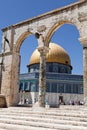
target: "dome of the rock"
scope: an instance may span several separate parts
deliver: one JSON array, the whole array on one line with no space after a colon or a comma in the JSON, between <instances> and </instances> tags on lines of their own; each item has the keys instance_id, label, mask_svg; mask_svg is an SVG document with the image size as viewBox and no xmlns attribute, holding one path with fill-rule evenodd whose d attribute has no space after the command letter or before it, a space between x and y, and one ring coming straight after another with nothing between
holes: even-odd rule
<instances>
[{"instance_id":1,"label":"dome of the rock","mask_svg":"<svg viewBox=\"0 0 87 130\"><path fill-rule=\"evenodd\" d=\"M66 64L70 66L71 66L71 63L70 58L68 54L62 47L57 44L53 43L50 43L49 46L50 50L49 48L49 52L46 57L46 62L48 62L55 63L53 62L57 63ZM32 53L32 54L30 58L30 60L29 65L36 64L40 62L40 54L37 49Z\"/></svg>"}]
</instances>

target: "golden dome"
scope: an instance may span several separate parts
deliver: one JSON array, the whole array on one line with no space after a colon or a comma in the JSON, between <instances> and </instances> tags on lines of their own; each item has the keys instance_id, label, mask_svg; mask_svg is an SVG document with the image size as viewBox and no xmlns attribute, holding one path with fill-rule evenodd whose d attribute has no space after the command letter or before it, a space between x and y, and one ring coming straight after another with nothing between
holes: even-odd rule
<instances>
[{"instance_id":1,"label":"golden dome","mask_svg":"<svg viewBox=\"0 0 87 130\"><path fill-rule=\"evenodd\" d=\"M50 50L49 48L49 52L46 57L46 62L54 62L64 64L70 65L71 67L71 62L69 56L65 50L60 46L54 43L50 43L49 46ZM40 55L37 49L33 52L33 53L30 58L30 62L29 65L36 64L36 63L40 63Z\"/></svg>"}]
</instances>

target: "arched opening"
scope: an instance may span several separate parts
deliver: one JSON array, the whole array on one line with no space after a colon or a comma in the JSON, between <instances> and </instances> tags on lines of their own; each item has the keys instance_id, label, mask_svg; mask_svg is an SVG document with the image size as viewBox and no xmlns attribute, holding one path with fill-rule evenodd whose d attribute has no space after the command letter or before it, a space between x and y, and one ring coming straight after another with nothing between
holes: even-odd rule
<instances>
[{"instance_id":1,"label":"arched opening","mask_svg":"<svg viewBox=\"0 0 87 130\"><path fill-rule=\"evenodd\" d=\"M20 66L19 81L19 88L18 86L19 91L18 104L21 105L32 105L32 103L34 99L34 92L36 92L32 89L34 89L37 82L37 79L36 81L34 76L33 78L33 73L29 73L28 71L28 67L27 66L30 62L30 58L32 54L32 53L37 47L37 41L34 35L26 33L22 35L18 40L18 41L16 45L16 49L19 54L20 52Z\"/></svg>"},{"instance_id":2,"label":"arched opening","mask_svg":"<svg viewBox=\"0 0 87 130\"><path fill-rule=\"evenodd\" d=\"M50 33L47 35L49 40L50 41L59 45L66 50L67 54L70 56L71 64L69 67L67 67L68 63L68 62L64 64L54 62L50 58L47 62L46 70L47 72L46 76L47 78L46 85L46 89L47 95L46 93L46 98L47 102L49 99L49 104L52 105L57 105L59 102L59 97L63 97L62 103L64 100L65 104L69 104L69 102L75 95L76 99L74 99L73 98L74 102L78 102L79 100L83 100L83 95L82 74L82 48L78 41L79 35L78 31L75 26L70 24L66 24L66 22L61 22L60 24L56 24L56 26L50 29ZM36 71L36 68L40 69L39 68L38 66L39 62L37 64L36 58L37 59L37 54L36 54L32 57L34 61L34 62L30 64L29 63L30 57L35 50L37 46L37 42L34 36L30 35L28 35L30 36L23 41L23 44L17 44L17 47L19 47L20 53L22 55L21 58L20 82L19 87L20 97L21 101L23 98L23 104L28 101L28 105L30 103L35 103L36 100L38 100L38 85L39 71ZM37 74L36 80L33 79L36 77L32 77L32 74L35 75ZM68 69L73 69L75 71L71 72L72 70L69 71ZM51 83L48 79L49 76L51 81ZM76 80L78 80L78 85L77 82L73 81ZM59 62L62 61L58 59L57 61ZM59 81L58 76L60 76L60 80ZM63 71L66 69L67 68L67 71ZM78 59L77 61L78 57L80 57L79 60ZM81 81L80 81L77 79L81 79ZM26 66L28 63L28 69L27 66ZM52 95L55 93L55 96ZM18 40L20 41L24 40L21 38L23 40ZM34 60L34 56L36 59ZM64 77L65 79L62 78ZM50 39L51 37L51 41ZM29 50L30 48L30 52ZM58 67L59 65L59 69ZM78 93L78 97L77 95Z\"/></svg>"},{"instance_id":3,"label":"arched opening","mask_svg":"<svg viewBox=\"0 0 87 130\"><path fill-rule=\"evenodd\" d=\"M27 65L29 63L30 57L32 53L37 47L37 40L36 40L34 35L28 35L30 36L26 38L23 42L20 48L21 64L20 65L20 73L27 73L28 72Z\"/></svg>"},{"instance_id":4,"label":"arched opening","mask_svg":"<svg viewBox=\"0 0 87 130\"><path fill-rule=\"evenodd\" d=\"M53 35L51 41L56 43L60 45L67 51L69 55L71 60L71 64L73 68L72 71L73 74L81 74L82 76L83 72L83 63L82 65L83 61L82 57L83 59L82 49L83 49L81 44L80 43L78 39L79 39L80 35L79 36L79 32L76 27L77 26L75 26L71 24L65 24L63 25L59 28L57 30Z\"/></svg>"},{"instance_id":5,"label":"arched opening","mask_svg":"<svg viewBox=\"0 0 87 130\"><path fill-rule=\"evenodd\" d=\"M63 97L62 103L69 104L72 100L72 104L77 104L80 102L78 101L83 102L83 69L83 59L82 49L83 49L78 39L80 37L79 34L78 30L77 30L76 26L69 22L61 21L63 22L57 23L50 29L50 30L45 40L47 42L51 41L49 42L55 43L59 45L64 48L69 56L71 61L71 65L73 69L72 69L70 74L66 73L66 68L67 64L66 64L65 68L63 63L62 65L59 60L59 64L61 64L62 71L61 71L60 75L55 75L58 76L57 79L53 80L53 78L51 83L48 82L48 86L50 86L50 96L46 97L48 98L50 103L54 104L57 102L54 100L59 100L61 96ZM58 67L58 66L56 63L53 67L57 68L56 69L55 73L57 73ZM55 95L52 94L55 92ZM49 46L50 48L50 43ZM62 54L61 57L62 59ZM57 101L59 102L61 101Z\"/></svg>"}]
</instances>

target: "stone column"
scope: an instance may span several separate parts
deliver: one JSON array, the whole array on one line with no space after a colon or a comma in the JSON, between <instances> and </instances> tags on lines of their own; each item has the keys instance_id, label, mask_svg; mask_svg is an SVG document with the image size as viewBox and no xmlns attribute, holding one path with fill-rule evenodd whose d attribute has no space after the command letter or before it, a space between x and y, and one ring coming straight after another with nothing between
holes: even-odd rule
<instances>
[{"instance_id":1,"label":"stone column","mask_svg":"<svg viewBox=\"0 0 87 130\"><path fill-rule=\"evenodd\" d=\"M40 107L44 107L45 105L45 98L46 84L46 60L45 59L46 55L43 49L41 52L40 50L40 64L39 77L39 105Z\"/></svg>"},{"instance_id":2,"label":"stone column","mask_svg":"<svg viewBox=\"0 0 87 130\"><path fill-rule=\"evenodd\" d=\"M14 106L18 104L19 100L19 94L18 96L19 88L19 71L20 57L19 53L13 52L15 53L7 52L9 53L5 53L3 58L3 62L4 70L2 70L2 79L1 94L4 95L5 95L7 103L8 108L10 106Z\"/></svg>"},{"instance_id":3,"label":"stone column","mask_svg":"<svg viewBox=\"0 0 87 130\"><path fill-rule=\"evenodd\" d=\"M37 34L38 38L37 36L38 40L38 48L37 48L40 53L40 61L39 76L39 94L38 101L39 107L45 107L45 100L46 86L46 56L49 50L49 48L45 46L44 39L42 35Z\"/></svg>"},{"instance_id":4,"label":"stone column","mask_svg":"<svg viewBox=\"0 0 87 130\"><path fill-rule=\"evenodd\" d=\"M83 47L83 60L84 64L83 62L84 72L84 76L83 74L84 82L84 99L86 107L87 105L87 47Z\"/></svg>"},{"instance_id":5,"label":"stone column","mask_svg":"<svg viewBox=\"0 0 87 130\"><path fill-rule=\"evenodd\" d=\"M2 61L2 57L0 57L0 93L1 95L1 91L2 79L2 68L3 64Z\"/></svg>"},{"instance_id":6,"label":"stone column","mask_svg":"<svg viewBox=\"0 0 87 130\"><path fill-rule=\"evenodd\" d=\"M80 41L83 47L83 84L84 94L84 99L86 107L87 105L87 38L80 38Z\"/></svg>"}]
</instances>

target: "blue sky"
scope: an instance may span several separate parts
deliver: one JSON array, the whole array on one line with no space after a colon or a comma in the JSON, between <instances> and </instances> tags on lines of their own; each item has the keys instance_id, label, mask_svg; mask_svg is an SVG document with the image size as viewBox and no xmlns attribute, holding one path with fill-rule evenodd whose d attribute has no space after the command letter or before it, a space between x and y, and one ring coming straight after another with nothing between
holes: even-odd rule
<instances>
[{"instance_id":1,"label":"blue sky","mask_svg":"<svg viewBox=\"0 0 87 130\"><path fill-rule=\"evenodd\" d=\"M2 40L1 37L2 37L2 33L1 29L7 26L20 22L25 20L39 15L55 9L62 7L74 2L76 2L79 0L0 0L0 45ZM71 59L72 67L73 65L73 71L71 71L75 74L83 74L83 62L82 47L78 40L79 36L79 32L75 26L67 24L65 24L57 30L51 40L51 41L56 43L62 46L68 53ZM29 62L30 56L34 50L37 46L37 41L34 36L31 35L24 41L21 47L20 53L21 57L21 70L20 68L21 73L27 72L27 68L26 66ZM1 48L1 44L0 46Z\"/></svg>"}]
</instances>

